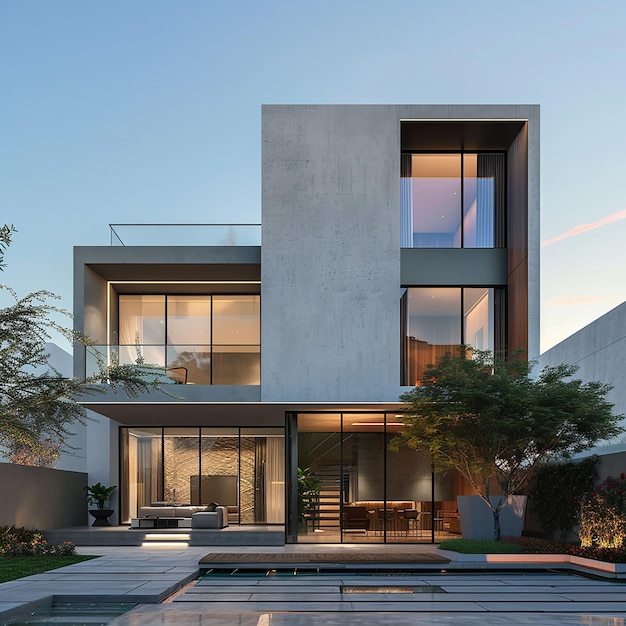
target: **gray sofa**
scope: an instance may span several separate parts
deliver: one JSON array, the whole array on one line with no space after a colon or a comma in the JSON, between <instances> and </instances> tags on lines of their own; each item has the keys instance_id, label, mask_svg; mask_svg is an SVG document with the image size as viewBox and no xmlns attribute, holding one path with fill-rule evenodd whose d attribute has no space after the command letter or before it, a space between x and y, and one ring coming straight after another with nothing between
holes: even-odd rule
<instances>
[{"instance_id":1,"label":"gray sofa","mask_svg":"<svg viewBox=\"0 0 626 626\"><path fill-rule=\"evenodd\" d=\"M204 506L189 505L181 506L174 505L168 506L157 506L153 505L149 506L140 507L139 512L139 517L187 517L191 518L194 513L206 511L208 507Z\"/></svg>"},{"instance_id":2,"label":"gray sofa","mask_svg":"<svg viewBox=\"0 0 626 626\"><path fill-rule=\"evenodd\" d=\"M195 512L191 517L191 527L199 529L220 529L228 526L228 509L224 506L217 506L215 511L209 511Z\"/></svg>"}]
</instances>

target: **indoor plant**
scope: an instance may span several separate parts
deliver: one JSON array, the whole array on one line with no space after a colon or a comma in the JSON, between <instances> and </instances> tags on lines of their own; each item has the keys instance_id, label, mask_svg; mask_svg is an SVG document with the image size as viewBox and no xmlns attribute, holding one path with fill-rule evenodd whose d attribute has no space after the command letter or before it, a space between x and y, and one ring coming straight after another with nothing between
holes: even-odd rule
<instances>
[{"instance_id":1,"label":"indoor plant","mask_svg":"<svg viewBox=\"0 0 626 626\"><path fill-rule=\"evenodd\" d=\"M108 517L115 512L111 509L106 509L105 506L110 497L110 495L116 488L116 486L105 486L98 482L93 485L85 487L87 494L87 500L90 505L96 505L97 509L90 509L89 512L95 519L92 526L109 526Z\"/></svg>"}]
</instances>

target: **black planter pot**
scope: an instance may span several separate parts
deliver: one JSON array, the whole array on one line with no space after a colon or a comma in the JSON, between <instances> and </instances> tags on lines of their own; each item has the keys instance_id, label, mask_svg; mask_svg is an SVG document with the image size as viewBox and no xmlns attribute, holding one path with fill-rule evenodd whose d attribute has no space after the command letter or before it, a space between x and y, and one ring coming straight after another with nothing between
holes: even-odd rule
<instances>
[{"instance_id":1,"label":"black planter pot","mask_svg":"<svg viewBox=\"0 0 626 626\"><path fill-rule=\"evenodd\" d=\"M109 526L111 525L108 520L108 517L114 513L114 510L110 509L94 509L88 511L95 519L92 526Z\"/></svg>"}]
</instances>

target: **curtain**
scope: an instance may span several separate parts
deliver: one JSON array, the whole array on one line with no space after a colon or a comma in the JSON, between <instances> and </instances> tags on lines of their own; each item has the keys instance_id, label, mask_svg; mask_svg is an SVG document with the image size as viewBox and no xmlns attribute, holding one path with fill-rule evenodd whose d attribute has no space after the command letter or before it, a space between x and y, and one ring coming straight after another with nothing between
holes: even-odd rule
<instances>
[{"instance_id":1,"label":"curtain","mask_svg":"<svg viewBox=\"0 0 626 626\"><path fill-rule=\"evenodd\" d=\"M505 161L504 154L487 154L478 154L477 167L477 203L476 226L476 247L482 248L501 247L505 246L504 233L505 187Z\"/></svg>"},{"instance_id":2,"label":"curtain","mask_svg":"<svg viewBox=\"0 0 626 626\"><path fill-rule=\"evenodd\" d=\"M266 481L266 438L255 437L255 479L254 508L254 521L258 523L266 523L266 506L267 504L265 495Z\"/></svg>"},{"instance_id":3,"label":"curtain","mask_svg":"<svg viewBox=\"0 0 626 626\"><path fill-rule=\"evenodd\" d=\"M283 437L268 437L266 440L266 453L265 492L267 505L266 508L266 519L267 523L285 523L285 452L284 443L285 441Z\"/></svg>"},{"instance_id":4,"label":"curtain","mask_svg":"<svg viewBox=\"0 0 626 626\"><path fill-rule=\"evenodd\" d=\"M413 228L412 185L412 155L404 152L401 156L401 183L400 194L401 216L401 248L413 248Z\"/></svg>"},{"instance_id":5,"label":"curtain","mask_svg":"<svg viewBox=\"0 0 626 626\"><path fill-rule=\"evenodd\" d=\"M142 329L143 313L141 297L120 297L119 308L119 364L128 364L135 363L137 355L137 351L136 344L142 344Z\"/></svg>"}]
</instances>

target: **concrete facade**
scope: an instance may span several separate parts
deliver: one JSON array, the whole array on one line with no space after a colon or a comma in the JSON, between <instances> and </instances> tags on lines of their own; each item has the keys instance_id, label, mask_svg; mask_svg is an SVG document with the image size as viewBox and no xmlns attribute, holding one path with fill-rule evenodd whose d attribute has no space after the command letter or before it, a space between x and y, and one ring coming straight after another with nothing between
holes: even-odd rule
<instances>
[{"instance_id":1,"label":"concrete facade","mask_svg":"<svg viewBox=\"0 0 626 626\"><path fill-rule=\"evenodd\" d=\"M579 367L576 377L584 381L598 381L613 386L607 397L614 405L614 414L626 415L626 385L624 385L625 372L626 330L626 301L542 354L539 360L540 367L553 366L563 363ZM623 434L589 452L603 455L626 452L626 435ZM622 472L626 467L626 454L622 458ZM626 418L622 423L626 428Z\"/></svg>"},{"instance_id":2,"label":"concrete facade","mask_svg":"<svg viewBox=\"0 0 626 626\"><path fill-rule=\"evenodd\" d=\"M400 157L398 120L391 107L360 107L357 116L352 107L263 107L263 175L262 317L273 322L263 325L262 343L263 401L396 401L399 394L399 320L398 315L400 260L399 183Z\"/></svg>"},{"instance_id":3,"label":"concrete facade","mask_svg":"<svg viewBox=\"0 0 626 626\"><path fill-rule=\"evenodd\" d=\"M531 358L538 355L539 287L539 152L538 107L480 106L267 106L263 107L263 184L262 309L264 322L262 334L263 401L393 401L399 397L399 319L397 315L400 285L438 285L507 284L507 277L523 271L522 289L525 299L523 306L514 305L517 320L522 319L528 332L522 343ZM402 121L525 119L522 168L510 157L510 186L523 189L524 203L509 200L515 219L523 225L523 251L509 263L497 260L504 250L403 250L403 263L400 256L399 184ZM410 266L421 255L411 277ZM507 146L514 154L516 140ZM508 238L517 242L518 232Z\"/></svg>"}]
</instances>

